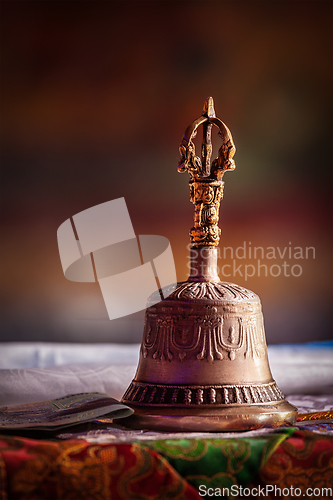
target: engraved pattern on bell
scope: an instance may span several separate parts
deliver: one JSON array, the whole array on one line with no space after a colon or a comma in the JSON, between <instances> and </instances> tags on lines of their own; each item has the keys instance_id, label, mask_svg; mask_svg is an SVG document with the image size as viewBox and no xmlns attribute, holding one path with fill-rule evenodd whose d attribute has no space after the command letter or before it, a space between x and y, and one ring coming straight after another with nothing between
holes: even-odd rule
<instances>
[{"instance_id":1,"label":"engraved pattern on bell","mask_svg":"<svg viewBox=\"0 0 333 500\"><path fill-rule=\"evenodd\" d=\"M269 404L282 401L284 396L274 381L267 384L239 385L220 385L208 386L192 385L188 386L176 385L146 384L137 381L133 381L123 397L124 402L138 403L143 404L168 405L170 404L179 406L196 405L233 406L237 405L260 404Z\"/></svg>"},{"instance_id":2,"label":"engraved pattern on bell","mask_svg":"<svg viewBox=\"0 0 333 500\"><path fill-rule=\"evenodd\" d=\"M185 282L180 284L170 296L170 298L176 298L188 300L194 300L192 299L200 300L200 299L209 301L216 300L218 301L222 299L226 301L229 300L242 301L247 299L250 300L259 300L259 297L251 291L233 283L217 282Z\"/></svg>"},{"instance_id":3,"label":"engraved pattern on bell","mask_svg":"<svg viewBox=\"0 0 333 500\"><path fill-rule=\"evenodd\" d=\"M154 359L167 360L171 361L177 354L181 361L187 358L210 361L221 360L227 357L231 360L236 360L236 353L242 349L243 358L259 358L266 354L266 346L263 334L262 316L257 314L248 316L231 314L221 314L217 307L211 306L196 308L197 314L190 314L184 317L180 314L177 307L168 315L162 314L157 317L155 312L151 314L147 309L144 335L142 345L142 354L145 358L150 354Z\"/></svg>"}]
</instances>

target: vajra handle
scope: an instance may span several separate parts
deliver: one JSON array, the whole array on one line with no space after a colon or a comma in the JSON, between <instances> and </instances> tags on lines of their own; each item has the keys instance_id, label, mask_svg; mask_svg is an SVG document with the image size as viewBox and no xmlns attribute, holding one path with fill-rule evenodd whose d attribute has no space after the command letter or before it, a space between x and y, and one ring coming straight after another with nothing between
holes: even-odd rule
<instances>
[{"instance_id":1,"label":"vajra handle","mask_svg":"<svg viewBox=\"0 0 333 500\"><path fill-rule=\"evenodd\" d=\"M236 151L230 130L215 114L213 98L209 96L206 100L201 117L192 122L186 130L179 149L181 156L178 166L178 171L183 172L187 171L190 175L190 200L195 204L194 225L190 230L191 248L216 247L219 243L221 230L218 226L220 201L223 197L223 190L224 184L222 178L225 171L235 169L235 163L233 157ZM218 134L223 141L218 153L218 157L211 162L212 149L211 138L211 131L214 124L219 130ZM200 125L203 125L203 139L201 153L201 158L195 154L195 147L193 140Z\"/></svg>"}]
</instances>

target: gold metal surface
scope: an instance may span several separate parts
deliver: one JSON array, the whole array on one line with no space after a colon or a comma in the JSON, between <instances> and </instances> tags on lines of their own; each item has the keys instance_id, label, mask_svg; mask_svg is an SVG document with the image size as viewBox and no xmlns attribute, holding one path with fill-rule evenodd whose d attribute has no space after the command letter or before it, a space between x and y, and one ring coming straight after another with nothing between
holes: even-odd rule
<instances>
[{"instance_id":1,"label":"gold metal surface","mask_svg":"<svg viewBox=\"0 0 333 500\"><path fill-rule=\"evenodd\" d=\"M186 432L191 431L214 432L253 430L269 426L274 428L279 426L294 425L295 421L295 408L286 401L269 406L249 406L242 408L223 408L222 411L220 407L207 409L201 407L185 411L181 409L170 406L163 408L134 408L135 412L132 416L122 419L122 424L135 429L150 429L163 431Z\"/></svg>"},{"instance_id":2,"label":"gold metal surface","mask_svg":"<svg viewBox=\"0 0 333 500\"><path fill-rule=\"evenodd\" d=\"M260 299L255 293L238 285L219 281L217 270L217 245L219 240L218 211L223 191L222 177L224 172L236 168L232 157L235 151L230 131L215 115L212 97L206 100L202 116L196 120L187 128L180 147L181 158L178 170L190 172L191 201L195 204L194 226L191 231L191 270L188 280L177 284L169 296L167 289L163 289L164 300L160 301L159 291L149 297L137 374L121 400L134 409L136 414L124 420L124 424L136 428L148 428L164 430L199 430L204 431L245 430L268 426L292 424L296 421L296 408L288 403L272 377L269 366ZM210 166L212 125L217 125L223 142L218 157ZM195 148L192 140L200 124L204 125L204 135L201 159L195 156Z\"/></svg>"}]
</instances>

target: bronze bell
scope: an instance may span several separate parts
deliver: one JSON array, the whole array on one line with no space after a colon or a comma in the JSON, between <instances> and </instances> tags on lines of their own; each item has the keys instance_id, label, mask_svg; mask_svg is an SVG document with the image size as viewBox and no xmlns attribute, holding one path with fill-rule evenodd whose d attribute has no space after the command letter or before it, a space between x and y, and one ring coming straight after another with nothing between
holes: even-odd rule
<instances>
[{"instance_id":1,"label":"bronze bell","mask_svg":"<svg viewBox=\"0 0 333 500\"><path fill-rule=\"evenodd\" d=\"M189 172L191 200L195 204L194 227L190 230L191 246L191 272L187 281L179 283L168 297L168 290L164 290L166 298L158 303L154 293L148 301L139 364L135 377L121 400L134 409L135 414L127 419L127 425L136 428L182 431L232 431L253 429L267 426L292 425L296 419L296 408L288 403L272 377L268 361L262 311L259 297L253 292L233 283L221 282L217 273L217 248L221 231L218 226L219 206L223 193L224 183L222 179L224 172L236 168L233 158L235 148L230 131L222 121L216 117L212 98L208 98L205 103L203 114L187 128L180 146L181 157L178 168L179 172ZM210 164L212 151L211 130L213 125L218 128L222 143L217 158ZM201 123L203 127L202 159L195 155L194 137Z\"/></svg>"}]
</instances>

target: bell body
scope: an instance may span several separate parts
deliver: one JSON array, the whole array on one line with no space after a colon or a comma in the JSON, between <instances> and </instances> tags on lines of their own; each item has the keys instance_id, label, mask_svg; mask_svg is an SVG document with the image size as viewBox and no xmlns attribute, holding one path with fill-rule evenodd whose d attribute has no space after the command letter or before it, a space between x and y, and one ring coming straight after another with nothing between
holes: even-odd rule
<instances>
[{"instance_id":1,"label":"bell body","mask_svg":"<svg viewBox=\"0 0 333 500\"><path fill-rule=\"evenodd\" d=\"M162 291L164 300L160 301L159 292L152 296L147 309L139 363L136 375L121 401L135 409L135 413L123 422L131 427L181 431L203 431L244 430L295 423L297 410L287 402L272 377L268 363L262 311L259 297L251 291L237 285L220 281L217 272L217 252L221 231L218 225L220 202L223 196L223 176L226 171L235 169L234 155L235 147L229 128L215 115L213 100L210 96L205 102L202 115L188 126L185 132L179 149L181 156L177 171L190 173L190 200L194 205L194 226L190 229L191 252L191 272L187 281ZM211 139L211 130L214 125L218 128L222 143L217 158L210 164L212 150ZM204 126L201 158L195 154L194 138L200 125Z\"/></svg>"},{"instance_id":2,"label":"bell body","mask_svg":"<svg viewBox=\"0 0 333 500\"><path fill-rule=\"evenodd\" d=\"M139 363L136 375L121 401L135 409L135 414L127 419L130 426L140 428L144 427L165 430L193 430L208 431L253 429L268 425L275 426L295 423L297 409L287 402L272 377L268 361L263 319L260 300L256 294L240 286L220 281L215 271L216 249L208 249L208 258L201 259L204 265L198 266L198 261L191 260L195 263L188 281L179 283L171 294L156 304L156 297L151 296L152 305L147 308ZM169 291L164 289L164 296Z\"/></svg>"}]
</instances>

